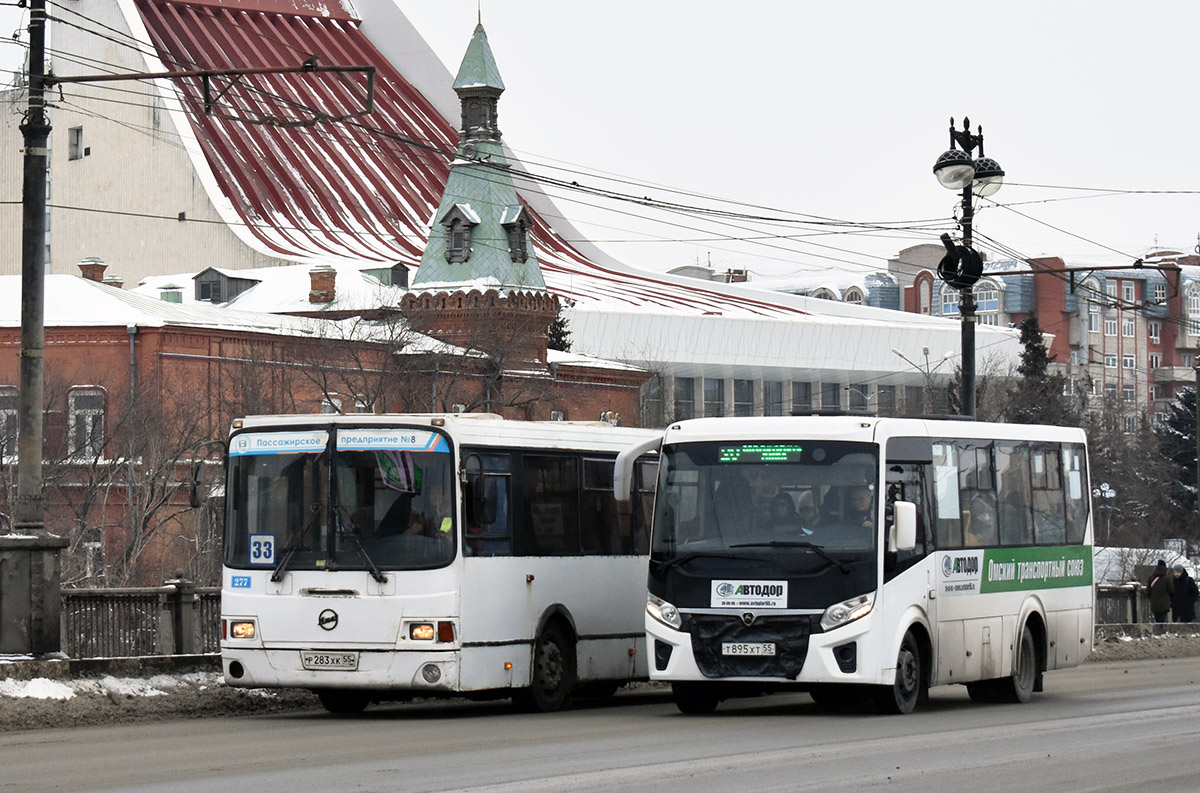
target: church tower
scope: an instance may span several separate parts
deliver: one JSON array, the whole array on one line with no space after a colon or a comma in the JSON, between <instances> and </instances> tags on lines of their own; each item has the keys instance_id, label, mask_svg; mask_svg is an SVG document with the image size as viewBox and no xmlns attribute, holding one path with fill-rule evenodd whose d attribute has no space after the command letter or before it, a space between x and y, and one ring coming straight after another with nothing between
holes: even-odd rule
<instances>
[{"instance_id":1,"label":"church tower","mask_svg":"<svg viewBox=\"0 0 1200 793\"><path fill-rule=\"evenodd\" d=\"M558 299L548 292L530 239L532 220L528 209L520 203L500 141L497 113L498 98L505 89L481 23L477 25L453 85L461 103L460 140L440 204L432 219L430 237L402 306L414 329L453 344L487 352L507 370L546 372L547 328L558 312Z\"/></svg>"}]
</instances>

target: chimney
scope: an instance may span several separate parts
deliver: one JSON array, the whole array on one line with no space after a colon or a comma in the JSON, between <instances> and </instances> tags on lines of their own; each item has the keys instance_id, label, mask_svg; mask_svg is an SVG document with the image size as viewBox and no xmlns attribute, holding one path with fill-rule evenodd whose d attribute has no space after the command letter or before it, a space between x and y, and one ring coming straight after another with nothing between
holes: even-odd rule
<instances>
[{"instance_id":1,"label":"chimney","mask_svg":"<svg viewBox=\"0 0 1200 793\"><path fill-rule=\"evenodd\" d=\"M310 303L330 303L334 301L336 272L330 265L322 264L309 271L311 282L309 297Z\"/></svg>"},{"instance_id":2,"label":"chimney","mask_svg":"<svg viewBox=\"0 0 1200 793\"><path fill-rule=\"evenodd\" d=\"M122 289L124 282L120 276L114 275L108 275L103 278L102 282L106 285L111 286L117 289Z\"/></svg>"},{"instance_id":3,"label":"chimney","mask_svg":"<svg viewBox=\"0 0 1200 793\"><path fill-rule=\"evenodd\" d=\"M160 287L160 298L165 302L180 304L182 303L182 287L171 283Z\"/></svg>"},{"instance_id":4,"label":"chimney","mask_svg":"<svg viewBox=\"0 0 1200 793\"><path fill-rule=\"evenodd\" d=\"M83 278L97 282L103 282L104 278L104 272L107 266L99 257L87 257L78 264Z\"/></svg>"}]
</instances>

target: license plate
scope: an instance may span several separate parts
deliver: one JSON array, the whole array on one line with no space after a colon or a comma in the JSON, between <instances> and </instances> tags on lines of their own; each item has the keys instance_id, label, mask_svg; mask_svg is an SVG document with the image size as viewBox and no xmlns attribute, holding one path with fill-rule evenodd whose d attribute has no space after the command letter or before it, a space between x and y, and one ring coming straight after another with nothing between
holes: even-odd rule
<instances>
[{"instance_id":1,"label":"license plate","mask_svg":"<svg viewBox=\"0 0 1200 793\"><path fill-rule=\"evenodd\" d=\"M774 642L754 643L733 643L727 642L722 644L722 654L728 656L772 656L776 655L776 646Z\"/></svg>"},{"instance_id":2,"label":"license plate","mask_svg":"<svg viewBox=\"0 0 1200 793\"><path fill-rule=\"evenodd\" d=\"M358 652L341 652L337 653L302 651L301 656L303 668L309 670L346 670L353 671L357 670L359 657Z\"/></svg>"}]
</instances>

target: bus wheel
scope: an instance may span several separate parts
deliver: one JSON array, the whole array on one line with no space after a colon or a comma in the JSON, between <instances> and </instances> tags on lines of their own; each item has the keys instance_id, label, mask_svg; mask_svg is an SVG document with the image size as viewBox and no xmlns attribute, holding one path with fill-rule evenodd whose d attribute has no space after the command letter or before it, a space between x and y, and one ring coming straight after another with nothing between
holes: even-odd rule
<instances>
[{"instance_id":1,"label":"bus wheel","mask_svg":"<svg viewBox=\"0 0 1200 793\"><path fill-rule=\"evenodd\" d=\"M719 698L711 686L701 683L672 683L672 693L676 706L684 714L698 715L709 714L715 711L719 702Z\"/></svg>"},{"instance_id":2,"label":"bus wheel","mask_svg":"<svg viewBox=\"0 0 1200 793\"><path fill-rule=\"evenodd\" d=\"M1038 674L1038 658L1034 638L1028 626L1024 626L1017 647L1017 653L1014 664L1012 677L1000 681L1004 701L1016 703L1025 703L1030 699Z\"/></svg>"},{"instance_id":3,"label":"bus wheel","mask_svg":"<svg viewBox=\"0 0 1200 793\"><path fill-rule=\"evenodd\" d=\"M513 697L514 703L523 710L541 712L552 712L568 708L571 703L572 691L576 683L575 652L573 644L558 625L551 623L544 628L537 641L534 650L532 679L530 687L516 692Z\"/></svg>"},{"instance_id":4,"label":"bus wheel","mask_svg":"<svg viewBox=\"0 0 1200 793\"><path fill-rule=\"evenodd\" d=\"M899 649L896 666L895 681L891 686L882 686L876 697L877 705L882 712L896 714L907 714L913 711L921 694L923 685L920 649L910 630L904 636Z\"/></svg>"},{"instance_id":5,"label":"bus wheel","mask_svg":"<svg viewBox=\"0 0 1200 793\"><path fill-rule=\"evenodd\" d=\"M366 691L331 689L322 689L315 692L323 707L329 712L335 714L355 714L360 713L370 704L370 695Z\"/></svg>"}]
</instances>

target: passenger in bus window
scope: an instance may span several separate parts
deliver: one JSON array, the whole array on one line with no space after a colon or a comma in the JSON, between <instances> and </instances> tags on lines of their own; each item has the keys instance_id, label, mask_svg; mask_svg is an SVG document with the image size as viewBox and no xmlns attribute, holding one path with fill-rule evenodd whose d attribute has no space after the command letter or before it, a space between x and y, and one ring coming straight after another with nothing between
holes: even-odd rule
<instances>
[{"instance_id":1,"label":"passenger in bus window","mask_svg":"<svg viewBox=\"0 0 1200 793\"><path fill-rule=\"evenodd\" d=\"M873 500L872 494L869 488L863 486L854 488L851 493L850 502L844 517L844 522L865 527L871 527L874 521Z\"/></svg>"},{"instance_id":2,"label":"passenger in bus window","mask_svg":"<svg viewBox=\"0 0 1200 793\"><path fill-rule=\"evenodd\" d=\"M769 520L772 531L776 533L792 533L798 526L798 516L793 500L787 493L779 492L772 498L769 508Z\"/></svg>"}]
</instances>

